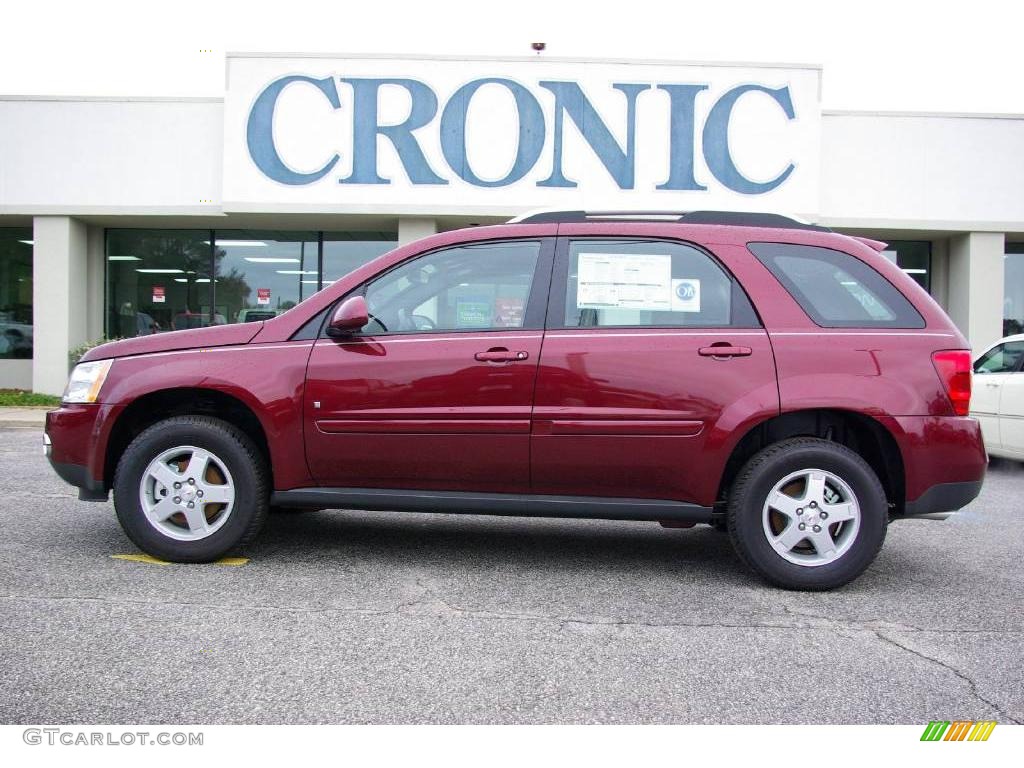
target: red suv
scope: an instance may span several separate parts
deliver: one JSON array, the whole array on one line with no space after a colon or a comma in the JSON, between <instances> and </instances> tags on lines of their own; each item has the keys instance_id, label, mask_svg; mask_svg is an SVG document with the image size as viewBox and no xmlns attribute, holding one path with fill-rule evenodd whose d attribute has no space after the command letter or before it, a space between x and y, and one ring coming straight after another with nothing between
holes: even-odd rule
<instances>
[{"instance_id":1,"label":"red suv","mask_svg":"<svg viewBox=\"0 0 1024 768\"><path fill-rule=\"evenodd\" d=\"M48 414L45 439L52 467L87 500L113 499L117 515L130 540L156 557L183 562L212 561L250 541L274 507L368 509L659 521L674 528L703 523L727 530L742 560L768 581L787 588L826 589L847 583L866 569L880 550L888 522L909 517L942 517L978 496L987 465L979 425L968 414L972 364L966 340L926 292L879 253L883 245L775 215L709 212L663 214L561 212L536 214L505 225L442 233L383 255L278 317L266 321L157 334L106 344L90 351L72 373L62 407Z\"/></svg>"}]
</instances>

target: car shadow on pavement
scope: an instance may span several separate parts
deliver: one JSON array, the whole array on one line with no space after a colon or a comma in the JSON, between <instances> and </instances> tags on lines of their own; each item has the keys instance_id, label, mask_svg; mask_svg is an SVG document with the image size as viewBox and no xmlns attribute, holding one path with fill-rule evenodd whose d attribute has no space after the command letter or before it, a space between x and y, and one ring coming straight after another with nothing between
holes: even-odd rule
<instances>
[{"instance_id":1,"label":"car shadow on pavement","mask_svg":"<svg viewBox=\"0 0 1024 768\"><path fill-rule=\"evenodd\" d=\"M378 558L390 561L471 564L508 562L541 567L592 566L606 573L614 570L661 569L678 574L678 570L715 570L721 573L746 573L734 555L727 535L704 525L682 530L661 528L656 522L545 519L467 515L326 510L295 515L271 515L261 535L248 550L253 558L319 559L328 558Z\"/></svg>"}]
</instances>

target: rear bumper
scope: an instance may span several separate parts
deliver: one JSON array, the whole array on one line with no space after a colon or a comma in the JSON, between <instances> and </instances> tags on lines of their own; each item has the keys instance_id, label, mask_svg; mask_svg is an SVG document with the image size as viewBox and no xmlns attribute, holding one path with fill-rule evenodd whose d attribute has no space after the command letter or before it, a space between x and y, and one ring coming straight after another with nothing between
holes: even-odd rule
<instances>
[{"instance_id":1,"label":"rear bumper","mask_svg":"<svg viewBox=\"0 0 1024 768\"><path fill-rule=\"evenodd\" d=\"M902 518L918 518L943 520L975 499L980 493L983 484L982 480L965 482L943 483L930 488L915 501L907 502Z\"/></svg>"},{"instance_id":2,"label":"rear bumper","mask_svg":"<svg viewBox=\"0 0 1024 768\"><path fill-rule=\"evenodd\" d=\"M987 459L979 423L972 417L898 417L891 420L890 427L899 444L905 469L905 503L902 509L897 509L895 519L906 517L945 519L951 513L967 505L980 494L987 468Z\"/></svg>"}]
</instances>

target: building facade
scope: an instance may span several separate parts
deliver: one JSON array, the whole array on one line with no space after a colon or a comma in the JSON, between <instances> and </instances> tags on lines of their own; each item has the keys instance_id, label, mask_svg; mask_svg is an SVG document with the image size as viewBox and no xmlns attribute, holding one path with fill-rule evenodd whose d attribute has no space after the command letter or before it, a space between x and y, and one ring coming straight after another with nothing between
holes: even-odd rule
<instances>
[{"instance_id":1,"label":"building facade","mask_svg":"<svg viewBox=\"0 0 1024 768\"><path fill-rule=\"evenodd\" d=\"M667 62L248 55L229 55L224 99L0 97L0 386L60 394L68 372L70 351L88 342L216 324L257 321L284 311L350 270L397 245L440 230L497 222L536 208L612 210L752 210L795 214L843 232L887 241L886 253L937 299L978 350L1024 325L1024 115L827 112L820 108L820 68L794 65L686 64Z\"/></svg>"}]
</instances>

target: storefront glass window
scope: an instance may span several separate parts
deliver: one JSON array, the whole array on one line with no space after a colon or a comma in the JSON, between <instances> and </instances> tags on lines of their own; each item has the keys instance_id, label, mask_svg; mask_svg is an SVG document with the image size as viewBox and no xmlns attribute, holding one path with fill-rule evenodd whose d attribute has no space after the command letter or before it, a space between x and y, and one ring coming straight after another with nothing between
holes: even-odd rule
<instances>
[{"instance_id":1,"label":"storefront glass window","mask_svg":"<svg viewBox=\"0 0 1024 768\"><path fill-rule=\"evenodd\" d=\"M888 243L883 255L895 263L914 280L926 290L930 292L931 262L931 243L927 241L893 241Z\"/></svg>"},{"instance_id":2,"label":"storefront glass window","mask_svg":"<svg viewBox=\"0 0 1024 768\"><path fill-rule=\"evenodd\" d=\"M175 230L107 229L107 338L120 338L208 325L264 320L280 314L345 274L395 246L396 234L385 232L313 232L230 230ZM323 274L320 268L322 238Z\"/></svg>"},{"instance_id":3,"label":"storefront glass window","mask_svg":"<svg viewBox=\"0 0 1024 768\"><path fill-rule=\"evenodd\" d=\"M27 359L33 356L33 253L32 232L31 228L0 228L0 359Z\"/></svg>"},{"instance_id":4,"label":"storefront glass window","mask_svg":"<svg viewBox=\"0 0 1024 768\"><path fill-rule=\"evenodd\" d=\"M1004 256L1004 274L1003 335L1007 336L1024 332L1024 243L1007 243Z\"/></svg>"},{"instance_id":5,"label":"storefront glass window","mask_svg":"<svg viewBox=\"0 0 1024 768\"><path fill-rule=\"evenodd\" d=\"M215 287L218 322L245 322L268 319L289 309L317 291L318 265L318 235L314 232L294 232L218 230L216 234L216 282Z\"/></svg>"},{"instance_id":6,"label":"storefront glass window","mask_svg":"<svg viewBox=\"0 0 1024 768\"><path fill-rule=\"evenodd\" d=\"M211 296L210 268L211 254L209 231L157 230L107 230L107 338L125 338L171 330L201 327L210 324Z\"/></svg>"},{"instance_id":7,"label":"storefront glass window","mask_svg":"<svg viewBox=\"0 0 1024 768\"><path fill-rule=\"evenodd\" d=\"M396 238L393 233L381 232L323 232L323 286L327 286L364 264L394 248Z\"/></svg>"}]
</instances>

